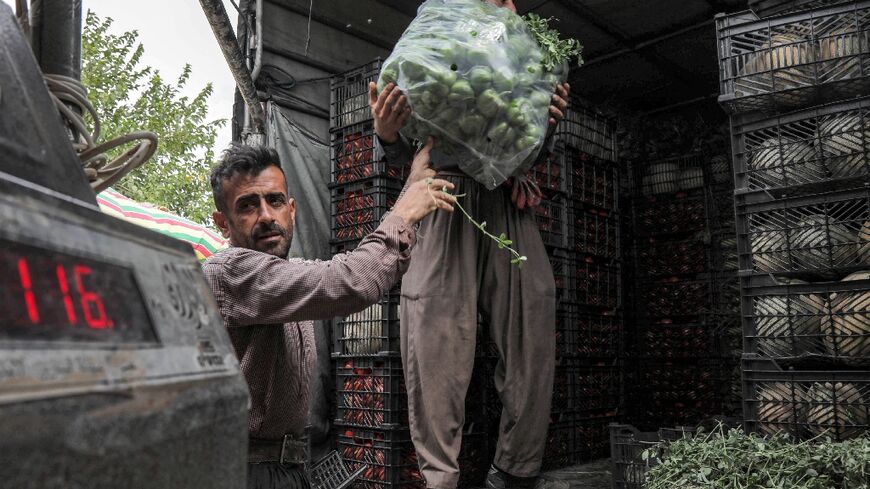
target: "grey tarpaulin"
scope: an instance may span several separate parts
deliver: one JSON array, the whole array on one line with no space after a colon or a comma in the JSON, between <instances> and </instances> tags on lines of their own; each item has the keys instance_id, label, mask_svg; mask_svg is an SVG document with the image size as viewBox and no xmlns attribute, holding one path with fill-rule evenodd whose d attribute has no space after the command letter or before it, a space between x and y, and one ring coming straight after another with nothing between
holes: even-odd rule
<instances>
[{"instance_id":1,"label":"grey tarpaulin","mask_svg":"<svg viewBox=\"0 0 870 489\"><path fill-rule=\"evenodd\" d=\"M329 241L330 206L328 184L330 178L329 147L308 130L295 123L291 113L287 113L275 104L269 103L267 110L267 141L279 154L288 184L288 194L297 200L296 224L290 254L308 259L326 259L330 257ZM314 324L317 352L317 364L311 386L311 399L309 417L312 460L316 461L332 447L329 437L331 405L333 401L333 386L330 362L331 344L330 326L327 322L319 321Z\"/></svg>"}]
</instances>

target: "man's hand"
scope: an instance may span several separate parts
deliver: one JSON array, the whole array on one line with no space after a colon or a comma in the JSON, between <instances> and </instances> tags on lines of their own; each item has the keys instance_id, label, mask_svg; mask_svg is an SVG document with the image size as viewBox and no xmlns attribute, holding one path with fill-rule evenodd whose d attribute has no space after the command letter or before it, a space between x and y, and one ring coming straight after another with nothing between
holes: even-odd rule
<instances>
[{"instance_id":1,"label":"man's hand","mask_svg":"<svg viewBox=\"0 0 870 489\"><path fill-rule=\"evenodd\" d=\"M407 180L408 184L412 184L418 181L436 177L436 172L431 164L430 153L434 145L434 139L430 136L427 141L427 142L418 152L415 156Z\"/></svg>"},{"instance_id":2,"label":"man's hand","mask_svg":"<svg viewBox=\"0 0 870 489\"><path fill-rule=\"evenodd\" d=\"M400 130L411 115L411 110L407 103L407 98L397 86L393 83L388 84L380 94L377 93L377 85L373 82L369 83L369 102L374 122L374 129L377 135L384 143L391 144L398 140Z\"/></svg>"},{"instance_id":3,"label":"man's hand","mask_svg":"<svg viewBox=\"0 0 870 489\"><path fill-rule=\"evenodd\" d=\"M570 91L570 86L567 82L557 85L556 90L552 98L552 103L549 108L550 117L549 120L549 130L552 131L560 121L564 118L565 112L568 106L568 102Z\"/></svg>"},{"instance_id":4,"label":"man's hand","mask_svg":"<svg viewBox=\"0 0 870 489\"><path fill-rule=\"evenodd\" d=\"M413 225L438 208L452 212L455 199L452 195L444 193L442 189L450 190L454 189L454 184L442 179L426 179L409 184L400 200L394 205L392 213L401 216L408 225Z\"/></svg>"},{"instance_id":5,"label":"man's hand","mask_svg":"<svg viewBox=\"0 0 870 489\"><path fill-rule=\"evenodd\" d=\"M537 184L524 176L510 178L510 183L512 190L511 199L516 208L521 210L539 205L543 197L543 195Z\"/></svg>"}]
</instances>

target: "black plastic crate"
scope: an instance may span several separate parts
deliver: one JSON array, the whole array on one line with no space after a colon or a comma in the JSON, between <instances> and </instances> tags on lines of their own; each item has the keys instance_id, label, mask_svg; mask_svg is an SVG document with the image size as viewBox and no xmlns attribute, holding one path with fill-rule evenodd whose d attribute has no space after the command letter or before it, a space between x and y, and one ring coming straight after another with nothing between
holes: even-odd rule
<instances>
[{"instance_id":1,"label":"black plastic crate","mask_svg":"<svg viewBox=\"0 0 870 489\"><path fill-rule=\"evenodd\" d=\"M618 206L619 170L615 163L595 158L572 147L566 147L566 158L570 172L570 178L569 193L574 201L586 205L606 209L615 210Z\"/></svg>"},{"instance_id":2,"label":"black plastic crate","mask_svg":"<svg viewBox=\"0 0 870 489\"><path fill-rule=\"evenodd\" d=\"M638 272L652 277L697 274L708 271L708 245L704 241L704 233L699 233L687 239L660 239L656 237L641 238L637 239L636 264Z\"/></svg>"},{"instance_id":3,"label":"black plastic crate","mask_svg":"<svg viewBox=\"0 0 870 489\"><path fill-rule=\"evenodd\" d=\"M727 329L727 325L712 319L708 321L706 316L699 322L681 324L667 323L649 323L643 322L637 325L637 329L634 340L635 344L633 356L640 358L673 359L699 359L722 358L730 356L732 351L740 348L740 339L739 332Z\"/></svg>"},{"instance_id":4,"label":"black plastic crate","mask_svg":"<svg viewBox=\"0 0 870 489\"><path fill-rule=\"evenodd\" d=\"M572 410L575 414L583 417L602 416L613 416L617 414L621 399L621 369L617 366L573 367L572 380Z\"/></svg>"},{"instance_id":5,"label":"black plastic crate","mask_svg":"<svg viewBox=\"0 0 870 489\"><path fill-rule=\"evenodd\" d=\"M401 190L401 184L397 181L385 178L375 178L350 184L337 186L331 189L332 241L334 245L340 242L358 241L376 229L382 219L395 203Z\"/></svg>"},{"instance_id":6,"label":"black plastic crate","mask_svg":"<svg viewBox=\"0 0 870 489\"><path fill-rule=\"evenodd\" d=\"M866 434L870 425L870 371L809 371L783 370L773 361L746 355L743 361L744 391L744 412L747 429L765 434L784 431L798 438L829 437L835 440L842 440Z\"/></svg>"},{"instance_id":7,"label":"black plastic crate","mask_svg":"<svg viewBox=\"0 0 870 489\"><path fill-rule=\"evenodd\" d=\"M619 243L620 225L618 216L612 211L575 206L571 209L569 221L569 247L577 252L609 259L617 259L620 255L620 247Z\"/></svg>"},{"instance_id":8,"label":"black plastic crate","mask_svg":"<svg viewBox=\"0 0 870 489\"><path fill-rule=\"evenodd\" d=\"M685 234L705 230L707 226L707 196L703 193L696 193L691 195L679 194L681 195L643 197L635 200L634 205L636 235L645 237L675 234Z\"/></svg>"},{"instance_id":9,"label":"black plastic crate","mask_svg":"<svg viewBox=\"0 0 870 489\"><path fill-rule=\"evenodd\" d=\"M361 467L354 471L349 471L347 465L337 451L333 451L313 465L309 472L312 487L316 489L345 489L350 486L353 482L365 470Z\"/></svg>"},{"instance_id":10,"label":"black plastic crate","mask_svg":"<svg viewBox=\"0 0 870 489\"><path fill-rule=\"evenodd\" d=\"M369 82L376 82L380 72L382 62L380 58L358 67L332 77L330 81L331 100L330 105L330 128L334 129L344 127L371 119L372 117L369 105Z\"/></svg>"},{"instance_id":11,"label":"black plastic crate","mask_svg":"<svg viewBox=\"0 0 870 489\"><path fill-rule=\"evenodd\" d=\"M562 196L543 200L534 210L536 220L544 245L563 248L567 246L568 234L568 215L567 200Z\"/></svg>"},{"instance_id":12,"label":"black plastic crate","mask_svg":"<svg viewBox=\"0 0 870 489\"><path fill-rule=\"evenodd\" d=\"M662 319L678 320L686 317L695 318L709 311L714 300L711 280L707 275L692 278L672 277L651 282L638 284L638 310L641 315L649 319L657 318Z\"/></svg>"},{"instance_id":13,"label":"black plastic crate","mask_svg":"<svg viewBox=\"0 0 870 489\"><path fill-rule=\"evenodd\" d=\"M561 341L557 341L557 357L574 358L591 360L600 359L612 359L618 357L622 327L621 320L614 311L604 311L596 313L586 311L579 305L567 303L562 303L557 311L557 334L562 333Z\"/></svg>"},{"instance_id":14,"label":"black plastic crate","mask_svg":"<svg viewBox=\"0 0 870 489\"><path fill-rule=\"evenodd\" d=\"M550 262L555 282L556 296L557 301L563 301L574 302L576 294L574 287L574 267L572 266L574 262L573 254L561 249L551 249L548 253L548 257Z\"/></svg>"},{"instance_id":15,"label":"black plastic crate","mask_svg":"<svg viewBox=\"0 0 870 489\"><path fill-rule=\"evenodd\" d=\"M393 354L398 355L400 351L399 339L400 329L400 287L396 287L386 294L376 303L357 313L334 321L335 354L344 355L350 355L357 356Z\"/></svg>"},{"instance_id":16,"label":"black plastic crate","mask_svg":"<svg viewBox=\"0 0 870 489\"><path fill-rule=\"evenodd\" d=\"M733 272L716 273L712 276L713 292L713 301L710 311L711 314L733 317L739 321L741 308L740 298L741 288L737 273Z\"/></svg>"},{"instance_id":17,"label":"black plastic crate","mask_svg":"<svg viewBox=\"0 0 870 489\"><path fill-rule=\"evenodd\" d=\"M339 452L351 470L364 469L352 487L363 489L397 489L424 488L425 484L418 467L418 460L407 429L375 430L336 424Z\"/></svg>"},{"instance_id":18,"label":"black plastic crate","mask_svg":"<svg viewBox=\"0 0 870 489\"><path fill-rule=\"evenodd\" d=\"M736 272L739 268L737 241L736 233L732 230L724 232L713 233L710 239L710 256L712 263L712 271L719 273L733 273L736 277Z\"/></svg>"},{"instance_id":19,"label":"black plastic crate","mask_svg":"<svg viewBox=\"0 0 870 489\"><path fill-rule=\"evenodd\" d=\"M752 11L761 18L765 18L775 15L780 15L840 3L846 3L842 0L749 0L749 6Z\"/></svg>"},{"instance_id":20,"label":"black plastic crate","mask_svg":"<svg viewBox=\"0 0 870 489\"><path fill-rule=\"evenodd\" d=\"M569 255L569 264L572 269L573 274L572 278L576 303L583 306L599 308L613 309L620 306L620 267L616 264L601 263L589 257L582 257L575 254L573 256Z\"/></svg>"},{"instance_id":21,"label":"black plastic crate","mask_svg":"<svg viewBox=\"0 0 870 489\"><path fill-rule=\"evenodd\" d=\"M732 118L732 145L737 173L736 186L743 191L768 191L777 196L813 193L821 186L859 187L870 178L870 96L845 102L815 107L773 117L745 116Z\"/></svg>"},{"instance_id":22,"label":"black plastic crate","mask_svg":"<svg viewBox=\"0 0 870 489\"><path fill-rule=\"evenodd\" d=\"M870 240L870 186L864 189L742 204L738 204L738 239L741 269L757 273L790 274L812 280L841 278L851 273L867 267L867 244Z\"/></svg>"},{"instance_id":23,"label":"black plastic crate","mask_svg":"<svg viewBox=\"0 0 870 489\"><path fill-rule=\"evenodd\" d=\"M568 366L564 365L557 365L555 369L553 385L553 391L551 403L551 412L558 414L572 412L574 407L574 390L573 390L576 374L577 367L573 365Z\"/></svg>"},{"instance_id":24,"label":"black plastic crate","mask_svg":"<svg viewBox=\"0 0 870 489\"><path fill-rule=\"evenodd\" d=\"M581 463L602 458L607 457L609 453L609 426L616 418L612 416L580 417L573 421L574 434L573 437L573 445L571 457L572 463Z\"/></svg>"},{"instance_id":25,"label":"black plastic crate","mask_svg":"<svg viewBox=\"0 0 870 489\"><path fill-rule=\"evenodd\" d=\"M539 186L540 189L546 194L565 194L567 191L567 176L569 175L566 166L566 160L565 147L563 142L557 141L552 150L548 152L547 157L531 168L527 173L527 177Z\"/></svg>"},{"instance_id":26,"label":"black plastic crate","mask_svg":"<svg viewBox=\"0 0 870 489\"><path fill-rule=\"evenodd\" d=\"M835 362L843 366L870 366L870 272L855 273L842 282L807 283L799 280L780 279L767 286L745 288L743 292L746 351L785 364L803 361L823 360L827 363Z\"/></svg>"},{"instance_id":27,"label":"black plastic crate","mask_svg":"<svg viewBox=\"0 0 870 489\"><path fill-rule=\"evenodd\" d=\"M648 470L656 464L661 456L660 444L679 440L687 437L692 438L697 429L687 427L661 428L657 431L643 432L630 425L613 423L609 425L610 437L610 452L612 467L613 489L641 489L645 487L645 477ZM653 456L644 460L643 452L651 449Z\"/></svg>"},{"instance_id":28,"label":"black plastic crate","mask_svg":"<svg viewBox=\"0 0 870 489\"><path fill-rule=\"evenodd\" d=\"M706 215L707 219L707 231L712 232L735 232L735 201L733 188L729 187L722 190L707 191Z\"/></svg>"},{"instance_id":29,"label":"black plastic crate","mask_svg":"<svg viewBox=\"0 0 870 489\"><path fill-rule=\"evenodd\" d=\"M626 372L625 385L632 385L632 389L626 390L626 407L628 418L634 424L650 423L654 425L677 425L696 424L710 416L727 412L726 405L732 394L731 384L735 361L714 359L694 360L666 360L642 359L630 364Z\"/></svg>"},{"instance_id":30,"label":"black plastic crate","mask_svg":"<svg viewBox=\"0 0 870 489\"><path fill-rule=\"evenodd\" d=\"M408 426L408 402L402 365L400 357L336 357L336 387L338 422L359 427L380 428Z\"/></svg>"},{"instance_id":31,"label":"black plastic crate","mask_svg":"<svg viewBox=\"0 0 870 489\"><path fill-rule=\"evenodd\" d=\"M870 51L868 47L868 33L870 29L870 1L859 1L824 7L762 20L751 12L717 16L716 23L719 52L720 78L720 102L732 113L759 111L772 112L779 108L808 106L820 101L841 100L868 93L870 88Z\"/></svg>"},{"instance_id":32,"label":"black plastic crate","mask_svg":"<svg viewBox=\"0 0 870 489\"><path fill-rule=\"evenodd\" d=\"M368 120L333 130L330 135L331 184L346 184L374 177L389 177L403 182L410 171L410 161L402 166L390 164L386 159L380 146L376 144L376 137L372 121Z\"/></svg>"},{"instance_id":33,"label":"black plastic crate","mask_svg":"<svg viewBox=\"0 0 870 489\"><path fill-rule=\"evenodd\" d=\"M573 438L574 432L573 419L567 413L551 418L548 430L545 447L542 469L545 471L557 469L569 466L572 462L571 458L573 447Z\"/></svg>"},{"instance_id":34,"label":"black plastic crate","mask_svg":"<svg viewBox=\"0 0 870 489\"><path fill-rule=\"evenodd\" d=\"M616 161L615 129L616 125L614 119L597 111L578 97L572 95L569 102L569 107L565 117L556 128L555 136L558 140L596 158L608 161Z\"/></svg>"}]
</instances>

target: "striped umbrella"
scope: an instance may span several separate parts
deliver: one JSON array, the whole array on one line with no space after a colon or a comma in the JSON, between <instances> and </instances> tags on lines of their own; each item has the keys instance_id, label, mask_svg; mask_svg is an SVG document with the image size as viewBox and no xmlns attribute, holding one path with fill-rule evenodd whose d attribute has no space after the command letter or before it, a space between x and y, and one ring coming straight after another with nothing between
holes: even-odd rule
<instances>
[{"instance_id":1,"label":"striped umbrella","mask_svg":"<svg viewBox=\"0 0 870 489\"><path fill-rule=\"evenodd\" d=\"M186 242L192 246L198 259L202 261L219 250L228 246L227 241L218 234L201 225L177 215L162 210L151 204L137 202L110 188L97 195L97 202L104 213L136 224Z\"/></svg>"}]
</instances>

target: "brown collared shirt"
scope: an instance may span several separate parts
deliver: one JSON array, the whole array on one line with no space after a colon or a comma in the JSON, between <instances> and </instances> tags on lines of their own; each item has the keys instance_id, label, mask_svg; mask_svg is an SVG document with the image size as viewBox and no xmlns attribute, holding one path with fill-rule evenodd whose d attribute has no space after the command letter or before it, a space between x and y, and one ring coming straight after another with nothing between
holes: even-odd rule
<instances>
[{"instance_id":1,"label":"brown collared shirt","mask_svg":"<svg viewBox=\"0 0 870 489\"><path fill-rule=\"evenodd\" d=\"M330 261L288 260L245 248L232 247L209 257L203 265L203 271L217 302L248 385L251 397L249 437L278 440L285 434L302 435L305 427L309 398L309 383L315 360L313 321L348 315L362 310L376 301L396 283L408 267L411 249L416 241L415 231L398 216L388 215L374 232L367 236L353 252L336 256Z\"/></svg>"}]
</instances>

